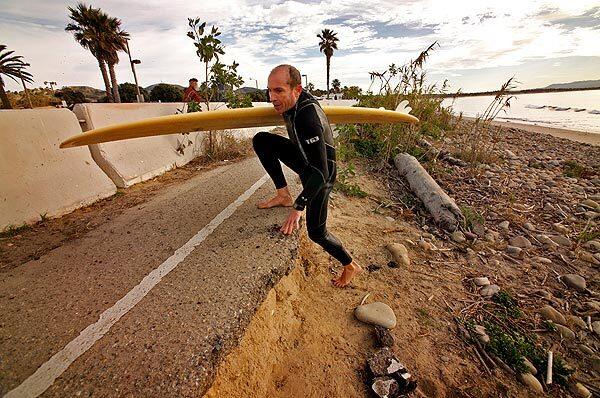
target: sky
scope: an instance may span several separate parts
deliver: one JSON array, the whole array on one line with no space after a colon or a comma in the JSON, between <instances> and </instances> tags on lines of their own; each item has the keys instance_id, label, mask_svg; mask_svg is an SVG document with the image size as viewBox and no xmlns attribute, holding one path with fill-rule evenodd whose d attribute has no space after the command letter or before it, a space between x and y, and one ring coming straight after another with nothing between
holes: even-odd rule
<instances>
[{"instance_id":1,"label":"sky","mask_svg":"<svg viewBox=\"0 0 600 398\"><path fill-rule=\"evenodd\" d=\"M270 70L280 63L294 64L318 89L326 87L326 58L319 50L317 34L327 27L337 33L338 47L331 59L330 80L339 79L342 85L356 85L366 90L371 83L369 72L386 70L390 64L402 65L415 58L434 41L438 43L425 64L428 82L439 85L448 78L450 92L459 89L465 92L498 89L508 78L515 77L520 89L542 87L553 83L600 79L600 5L598 1L577 0L563 1L509 0L498 1L368 0L311 1L203 0L97 0L85 2L121 19L123 28L131 34L130 46L133 57L142 60L136 67L140 86L162 82L186 85L190 76L203 80L205 67L196 56L192 40L186 36L189 18L197 18L219 28L225 51L220 60L229 65L234 59L246 86L265 88ZM43 86L44 81L56 81L59 85L84 85L103 88L101 74L95 58L80 46L64 28L69 22L67 6L75 6L75 1L45 0L2 0L0 11L0 43L24 57L35 80L34 87ZM119 82L134 81L126 53L122 53L116 71ZM19 85L6 78L8 90L19 89Z\"/></svg>"}]
</instances>

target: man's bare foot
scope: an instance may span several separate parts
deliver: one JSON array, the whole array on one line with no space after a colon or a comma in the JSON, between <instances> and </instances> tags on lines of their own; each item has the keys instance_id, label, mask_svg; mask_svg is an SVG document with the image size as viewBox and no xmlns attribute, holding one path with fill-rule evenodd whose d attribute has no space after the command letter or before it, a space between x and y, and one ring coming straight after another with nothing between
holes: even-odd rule
<instances>
[{"instance_id":1,"label":"man's bare foot","mask_svg":"<svg viewBox=\"0 0 600 398\"><path fill-rule=\"evenodd\" d=\"M265 208L269 208L273 207L278 206L288 207L293 205L294 199L289 195L283 195L283 196L278 194L274 197L270 199L265 200L258 202L258 208L264 209Z\"/></svg>"},{"instance_id":2,"label":"man's bare foot","mask_svg":"<svg viewBox=\"0 0 600 398\"><path fill-rule=\"evenodd\" d=\"M354 260L352 263L344 267L343 271L340 277L336 279L332 279L333 285L337 287L344 287L348 285L354 276L362 272L364 270Z\"/></svg>"}]
</instances>

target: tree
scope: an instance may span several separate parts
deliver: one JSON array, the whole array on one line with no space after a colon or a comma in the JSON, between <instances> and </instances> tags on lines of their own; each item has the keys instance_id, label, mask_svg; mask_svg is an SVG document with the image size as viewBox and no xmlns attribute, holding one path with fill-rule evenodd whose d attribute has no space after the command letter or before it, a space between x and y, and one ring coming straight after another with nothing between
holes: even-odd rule
<instances>
[{"instance_id":1,"label":"tree","mask_svg":"<svg viewBox=\"0 0 600 398\"><path fill-rule=\"evenodd\" d=\"M164 83L160 83L153 87L150 94L150 100L155 102L159 101L166 102L181 102L183 95L183 91L180 87Z\"/></svg>"},{"instance_id":2,"label":"tree","mask_svg":"<svg viewBox=\"0 0 600 398\"><path fill-rule=\"evenodd\" d=\"M209 85L209 63L215 58L215 63L219 63L219 54L224 55L224 51L220 41L217 37L222 33L218 31L218 28L213 25L210 34L204 34L206 22L200 23L199 18L188 18L188 25L190 29L187 33L187 36L193 40L196 48L196 54L205 65L205 82L201 86L201 92L208 108L209 103L211 99L211 91Z\"/></svg>"},{"instance_id":3,"label":"tree","mask_svg":"<svg viewBox=\"0 0 600 398\"><path fill-rule=\"evenodd\" d=\"M309 82L306 88L307 88L308 91L312 93L315 89L314 84L311 82Z\"/></svg>"},{"instance_id":4,"label":"tree","mask_svg":"<svg viewBox=\"0 0 600 398\"><path fill-rule=\"evenodd\" d=\"M27 82L32 83L33 81L32 75L24 69L30 65L22 60L23 57L18 55L13 55L15 51L6 51L7 47L6 45L0 45L0 98L2 102L2 109L12 109L11 103L5 90L5 84L2 75L6 76L17 82L18 82L17 78Z\"/></svg>"},{"instance_id":5,"label":"tree","mask_svg":"<svg viewBox=\"0 0 600 398\"><path fill-rule=\"evenodd\" d=\"M112 93L105 60L105 54L101 49L101 43L103 35L103 26L104 16L99 9L95 9L82 3L78 3L76 8L68 7L70 13L69 18L75 22L70 23L66 26L65 30L73 33L74 39L84 48L90 51L97 60L105 86L108 102L114 102L114 98Z\"/></svg>"},{"instance_id":6,"label":"tree","mask_svg":"<svg viewBox=\"0 0 600 398\"><path fill-rule=\"evenodd\" d=\"M78 3L76 8L68 7L70 13L69 17L74 22L68 24L65 30L73 33L75 40L83 47L89 50L97 60L100 67L108 98L110 102L120 102L117 79L114 70L114 66L118 61L117 51L126 51L126 41L129 36L127 32L120 30L121 21L119 19L110 17L99 8L93 8L82 3Z\"/></svg>"},{"instance_id":7,"label":"tree","mask_svg":"<svg viewBox=\"0 0 600 398\"><path fill-rule=\"evenodd\" d=\"M344 86L343 90L342 88L342 94L343 92L345 98L352 99L358 99L361 94L362 94L362 90L360 87L356 86L352 86L348 87Z\"/></svg>"},{"instance_id":8,"label":"tree","mask_svg":"<svg viewBox=\"0 0 600 398\"><path fill-rule=\"evenodd\" d=\"M80 103L85 103L86 99L85 95L80 91L74 90L69 87L64 87L55 93L55 96L60 99L65 101L70 109L74 105Z\"/></svg>"},{"instance_id":9,"label":"tree","mask_svg":"<svg viewBox=\"0 0 600 398\"><path fill-rule=\"evenodd\" d=\"M133 103L137 102L137 94L136 85L132 83L127 82L118 85L119 93L121 101L125 103ZM148 92L145 89L140 87L140 93L144 98L147 101L149 98Z\"/></svg>"},{"instance_id":10,"label":"tree","mask_svg":"<svg viewBox=\"0 0 600 398\"><path fill-rule=\"evenodd\" d=\"M321 33L316 36L322 40L319 43L320 51L324 53L326 57L327 88L327 98L329 98L329 89L330 67L330 60L333 54L334 50L337 50L337 46L336 42L340 40L336 37L336 33L329 29L323 29Z\"/></svg>"},{"instance_id":11,"label":"tree","mask_svg":"<svg viewBox=\"0 0 600 398\"><path fill-rule=\"evenodd\" d=\"M341 83L337 78L332 81L332 86L334 93L340 93L340 89Z\"/></svg>"}]
</instances>

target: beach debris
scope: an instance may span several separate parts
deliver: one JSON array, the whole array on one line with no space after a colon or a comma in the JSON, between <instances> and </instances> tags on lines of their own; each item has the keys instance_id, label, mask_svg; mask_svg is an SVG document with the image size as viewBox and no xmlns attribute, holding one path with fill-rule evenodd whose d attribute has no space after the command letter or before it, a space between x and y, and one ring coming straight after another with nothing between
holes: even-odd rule
<instances>
[{"instance_id":1,"label":"beach debris","mask_svg":"<svg viewBox=\"0 0 600 398\"><path fill-rule=\"evenodd\" d=\"M390 348L384 347L375 352L367 361L367 365L371 375L372 375L371 386L374 392L380 397L397 397L411 392L415 390L417 385L411 374L407 371L404 365L399 361ZM397 382L393 384L392 380Z\"/></svg>"},{"instance_id":2,"label":"beach debris","mask_svg":"<svg viewBox=\"0 0 600 398\"><path fill-rule=\"evenodd\" d=\"M393 335L390 330L381 326L375 326L374 331L375 337L378 344L383 347L394 347L395 339Z\"/></svg>"},{"instance_id":3,"label":"beach debris","mask_svg":"<svg viewBox=\"0 0 600 398\"><path fill-rule=\"evenodd\" d=\"M354 315L359 321L370 324L377 325L390 329L394 328L397 322L396 317L392 309L387 304L380 302L375 302L361 305L355 308Z\"/></svg>"},{"instance_id":4,"label":"beach debris","mask_svg":"<svg viewBox=\"0 0 600 398\"><path fill-rule=\"evenodd\" d=\"M410 267L410 260L407 248L403 244L399 243L388 243L386 246L387 250L392 254L393 259L398 265L402 265L406 267Z\"/></svg>"},{"instance_id":5,"label":"beach debris","mask_svg":"<svg viewBox=\"0 0 600 398\"><path fill-rule=\"evenodd\" d=\"M437 224L447 231L452 232L458 229L464 218L463 214L452 198L447 195L444 191L421 165L415 157L406 153L400 153L394 159L394 163L399 172L408 182L411 190L423 203L425 207L432 216Z\"/></svg>"}]
</instances>

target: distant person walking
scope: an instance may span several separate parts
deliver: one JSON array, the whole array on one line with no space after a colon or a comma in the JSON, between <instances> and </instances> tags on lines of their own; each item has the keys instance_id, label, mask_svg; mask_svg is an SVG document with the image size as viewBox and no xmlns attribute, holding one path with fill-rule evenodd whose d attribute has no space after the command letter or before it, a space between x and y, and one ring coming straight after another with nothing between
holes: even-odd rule
<instances>
[{"instance_id":1,"label":"distant person walking","mask_svg":"<svg viewBox=\"0 0 600 398\"><path fill-rule=\"evenodd\" d=\"M189 80L189 85L184 91L183 97L183 101L186 102L194 101L199 103L203 101L197 90L198 88L198 81L196 78L192 78L190 79Z\"/></svg>"}]
</instances>

